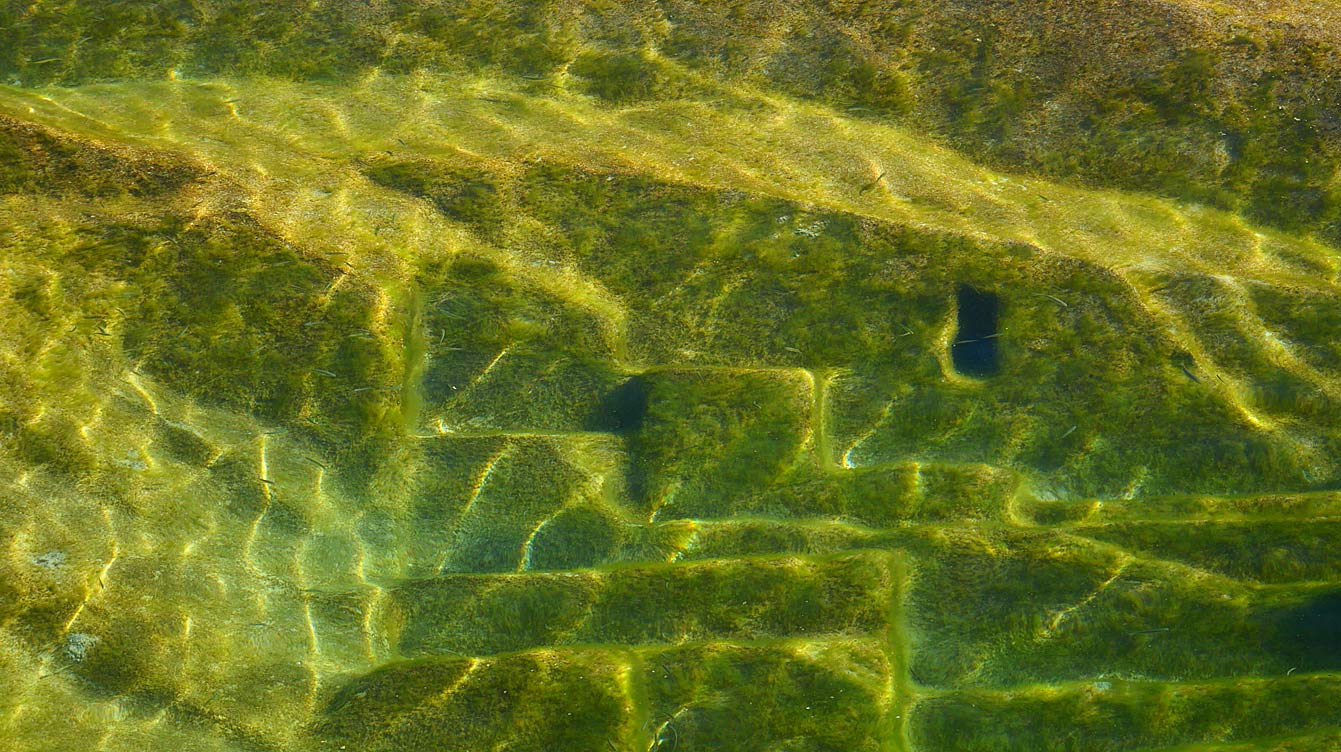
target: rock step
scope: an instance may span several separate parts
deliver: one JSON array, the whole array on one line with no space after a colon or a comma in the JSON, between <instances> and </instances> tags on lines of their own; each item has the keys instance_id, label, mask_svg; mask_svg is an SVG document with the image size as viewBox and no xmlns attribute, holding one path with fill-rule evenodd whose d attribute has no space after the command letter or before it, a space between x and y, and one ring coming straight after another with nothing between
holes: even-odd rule
<instances>
[{"instance_id":1,"label":"rock step","mask_svg":"<svg viewBox=\"0 0 1341 752\"><path fill-rule=\"evenodd\" d=\"M899 555L880 551L859 551L819 557L757 557L670 564L638 565L570 573L497 575L449 575L406 584L391 591L380 615L390 642L404 655L487 655L550 646L597 645L669 645L712 640L754 640L799 637L885 637L890 630L903 584Z\"/></svg>"},{"instance_id":2,"label":"rock step","mask_svg":"<svg viewBox=\"0 0 1341 752\"><path fill-rule=\"evenodd\" d=\"M526 749L618 750L727 749L737 750L826 749L868 752L896 749L897 720L890 715L896 706L892 664L879 641L845 638L833 640L750 643L708 642L637 650L603 649L542 649L487 658L434 657L395 662L350 681L327 702L316 728L321 743L376 752L431 750Z\"/></svg>"}]
</instances>

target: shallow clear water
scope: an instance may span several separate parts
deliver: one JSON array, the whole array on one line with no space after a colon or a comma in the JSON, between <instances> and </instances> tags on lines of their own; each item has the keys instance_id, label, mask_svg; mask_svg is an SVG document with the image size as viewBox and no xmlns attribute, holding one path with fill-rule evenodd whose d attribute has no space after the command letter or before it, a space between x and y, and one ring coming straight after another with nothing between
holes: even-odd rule
<instances>
[{"instance_id":1,"label":"shallow clear water","mask_svg":"<svg viewBox=\"0 0 1341 752\"><path fill-rule=\"evenodd\" d=\"M1341 750L1341 420L1341 262L1327 46L1340 27L1327 3L1020 4L858 3L388 3L43 3L0 7L0 594L0 750L804 750L922 752L973 750Z\"/></svg>"}]
</instances>

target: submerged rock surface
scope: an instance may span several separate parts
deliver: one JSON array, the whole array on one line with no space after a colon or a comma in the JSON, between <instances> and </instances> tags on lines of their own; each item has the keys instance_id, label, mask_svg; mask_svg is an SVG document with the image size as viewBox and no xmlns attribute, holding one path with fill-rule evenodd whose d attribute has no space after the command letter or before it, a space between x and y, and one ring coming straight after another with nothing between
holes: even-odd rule
<instances>
[{"instance_id":1,"label":"submerged rock surface","mask_svg":"<svg viewBox=\"0 0 1341 752\"><path fill-rule=\"evenodd\" d=\"M41 3L0 9L0 744L16 750L952 750L1334 750L1341 744L1341 420L1341 278L1335 193L1336 103L1321 97L1341 23L1325 3L689 3Z\"/></svg>"}]
</instances>

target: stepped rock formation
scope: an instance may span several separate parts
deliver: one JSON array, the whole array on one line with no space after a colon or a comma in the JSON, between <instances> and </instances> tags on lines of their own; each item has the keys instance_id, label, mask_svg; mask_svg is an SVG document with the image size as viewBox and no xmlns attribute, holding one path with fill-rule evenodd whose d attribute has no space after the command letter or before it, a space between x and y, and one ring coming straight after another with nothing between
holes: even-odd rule
<instances>
[{"instance_id":1,"label":"stepped rock formation","mask_svg":"<svg viewBox=\"0 0 1341 752\"><path fill-rule=\"evenodd\" d=\"M1323 0L1201 2L645 1L67 2L0 6L0 748L19 750L424 750L1241 751L1341 749L1341 224L1341 105L1334 95L1341 13Z\"/></svg>"}]
</instances>

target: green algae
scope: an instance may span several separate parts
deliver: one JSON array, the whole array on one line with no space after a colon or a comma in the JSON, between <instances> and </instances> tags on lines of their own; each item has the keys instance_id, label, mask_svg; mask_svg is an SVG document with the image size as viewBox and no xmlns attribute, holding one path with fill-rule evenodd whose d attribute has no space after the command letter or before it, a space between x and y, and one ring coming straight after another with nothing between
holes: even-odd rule
<instances>
[{"instance_id":1,"label":"green algae","mask_svg":"<svg viewBox=\"0 0 1341 752\"><path fill-rule=\"evenodd\" d=\"M667 98L675 95L670 73L655 58L640 50L625 52L604 53L596 52L583 52L572 60L567 70L584 82L583 89L586 93L614 103L626 104L653 98Z\"/></svg>"},{"instance_id":2,"label":"green algae","mask_svg":"<svg viewBox=\"0 0 1341 752\"><path fill-rule=\"evenodd\" d=\"M1042 113L1071 85L1062 70L1028 83L1013 70L1023 49L1052 54L1074 31L1024 45L1017 26L989 33L918 3L567 6L457 2L377 5L349 15L290 4L170 9L151 4L9 8L0 70L29 87L0 89L0 355L0 465L6 478L0 589L0 735L35 750L100 733L105 749L874 749L1329 749L1332 721L1318 706L1335 691L1336 398L1336 251L1324 241L1334 223L1327 109L1299 105L1311 79L1253 26L1228 50L1211 42L1143 58L1071 101L1077 129L1051 129ZM965 284L998 296L1000 371L969 378L954 369L956 292ZM1245 75L1236 55L1269 56L1277 69ZM997 167L989 170L941 148L928 130ZM1098 190L1107 184L1183 199Z\"/></svg>"},{"instance_id":3,"label":"green algae","mask_svg":"<svg viewBox=\"0 0 1341 752\"><path fill-rule=\"evenodd\" d=\"M1308 739L1311 723L1298 723L1314 700L1337 691L1330 679L1319 679L1284 688L1252 681L1226 685L1189 686L1177 691L1139 683L1115 682L1009 697L976 692L936 699L917 711L912 739L921 744L950 744L965 750L990 750L1020 743L1037 750L1062 750L1081 744L1096 750L1141 749L1166 749L1190 740L1232 741L1292 733ZM1045 720L1058 715L1084 718L1077 727L1060 730ZM1304 743L1303 749L1325 749Z\"/></svg>"},{"instance_id":4,"label":"green algae","mask_svg":"<svg viewBox=\"0 0 1341 752\"><path fill-rule=\"evenodd\" d=\"M717 7L701 3L612 5L496 2L390 3L351 17L286 1L261 8L242 2L205 10L166 3L81 3L7 11L10 44L0 70L23 85L78 84L108 79L245 75L307 80L344 80L374 72L496 70L547 87L570 87L618 105L679 95L684 90L745 84L821 102L863 118L913 120L982 158L1071 180L1161 192L1181 199L1240 209L1261 221L1293 230L1335 232L1336 141L1322 97L1334 42L1326 28L1306 21L1287 31L1253 11L1220 9L1210 14L1155 4L1114 19L1101 4L1064 3L1051 10L1061 20L1040 32L1003 9L983 7L958 15L929 2L836 3L819 6L746 0ZM1171 28L1180 45L1160 36Z\"/></svg>"},{"instance_id":5,"label":"green algae","mask_svg":"<svg viewBox=\"0 0 1341 752\"><path fill-rule=\"evenodd\" d=\"M429 356L422 381L428 426L440 431L474 428L578 430L621 377L615 361L615 347L607 321L487 259L461 256L440 268L426 269L423 286L428 301L421 318Z\"/></svg>"},{"instance_id":6,"label":"green algae","mask_svg":"<svg viewBox=\"0 0 1341 752\"><path fill-rule=\"evenodd\" d=\"M387 187L407 192L429 201L441 213L450 219L468 223L487 236L495 235L502 225L505 205L499 194L498 180L490 172L471 165L453 166L440 163L384 160L369 164L365 172L371 180Z\"/></svg>"},{"instance_id":7,"label":"green algae","mask_svg":"<svg viewBox=\"0 0 1341 752\"><path fill-rule=\"evenodd\" d=\"M0 160L5 164L0 179L0 194L29 194L33 193L72 194L86 197L111 198L121 195L148 197L170 194L203 175L202 167L185 160L168 158L153 153L69 139L41 127L8 118L0 118Z\"/></svg>"},{"instance_id":8,"label":"green algae","mask_svg":"<svg viewBox=\"0 0 1341 752\"><path fill-rule=\"evenodd\" d=\"M891 670L886 657L869 645L853 643L814 650L748 646L689 646L656 653L654 679L648 692L652 718L661 719L654 737L656 748L672 749L682 743L693 747L759 750L789 746L815 750L875 750L888 747L892 739L881 712L888 707L888 677Z\"/></svg>"},{"instance_id":9,"label":"green algae","mask_svg":"<svg viewBox=\"0 0 1341 752\"><path fill-rule=\"evenodd\" d=\"M319 737L375 750L427 750L447 748L466 750L504 740L515 749L541 749L554 745L577 749L598 749L607 741L629 736L633 721L619 677L626 669L620 656L596 653L516 655L490 659L426 659L392 664L356 681L333 698L317 731Z\"/></svg>"},{"instance_id":10,"label":"green algae","mask_svg":"<svg viewBox=\"0 0 1341 752\"><path fill-rule=\"evenodd\" d=\"M633 450L654 520L659 512L673 516L708 517L708 509L735 494L767 486L780 477L803 445L809 399L805 376L784 372L683 371L660 372L648 377L648 413L634 439Z\"/></svg>"},{"instance_id":11,"label":"green algae","mask_svg":"<svg viewBox=\"0 0 1341 752\"><path fill-rule=\"evenodd\" d=\"M469 655L504 653L541 647L626 644L649 645L725 640L752 641L797 638L815 639L880 633L884 631L896 574L887 554L871 553L804 559L770 557L700 563L692 565L632 565L573 574L551 574L443 577L409 584L395 592L396 614L390 618L400 631L400 647L406 654Z\"/></svg>"}]
</instances>

